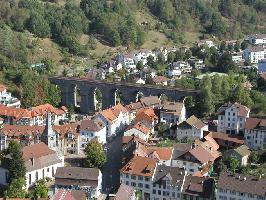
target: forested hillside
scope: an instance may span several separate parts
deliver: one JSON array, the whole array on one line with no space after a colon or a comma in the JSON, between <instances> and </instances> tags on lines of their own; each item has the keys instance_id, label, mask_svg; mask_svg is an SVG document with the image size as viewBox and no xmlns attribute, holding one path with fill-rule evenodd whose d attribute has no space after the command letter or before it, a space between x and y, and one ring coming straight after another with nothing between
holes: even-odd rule
<instances>
[{"instance_id":1,"label":"forested hillside","mask_svg":"<svg viewBox=\"0 0 266 200\"><path fill-rule=\"evenodd\" d=\"M104 48L109 47L105 54L111 55L109 50L118 48L122 46L134 49L144 47L152 40L154 44L151 48L158 47L167 43L174 46L194 42L185 35L193 34L201 38L215 37L219 40L234 39L239 39L251 33L261 33L266 32L266 0L260 0L133 0L114 0L110 1L100 0L0 0L0 81L5 83L21 98L24 105L35 105L45 102L50 102L54 99L49 99L48 88L52 86L43 78L48 74L55 73L55 68L61 66L61 73L71 69L72 73L76 73L75 68L81 60L94 59L101 61L102 57L97 57L97 52L104 53ZM34 68L34 71L29 67L37 63L41 63L45 66L41 70ZM37 80L44 84L35 84ZM168 42L160 43L164 39ZM77 62L76 57L80 58ZM56 93L55 88L52 92ZM88 65L87 63L81 65Z\"/></svg>"}]
</instances>

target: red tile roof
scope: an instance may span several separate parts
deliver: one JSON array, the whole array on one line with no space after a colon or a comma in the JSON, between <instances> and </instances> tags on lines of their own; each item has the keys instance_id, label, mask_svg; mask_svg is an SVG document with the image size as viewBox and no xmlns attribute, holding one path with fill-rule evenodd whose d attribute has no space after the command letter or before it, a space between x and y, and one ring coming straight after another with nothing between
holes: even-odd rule
<instances>
[{"instance_id":1,"label":"red tile roof","mask_svg":"<svg viewBox=\"0 0 266 200\"><path fill-rule=\"evenodd\" d=\"M32 158L40 158L40 157L52 154L56 154L56 152L50 149L47 145L42 142L41 143L35 144L28 146L23 147L22 150L23 154L23 158L24 160L28 160Z\"/></svg>"},{"instance_id":2,"label":"red tile roof","mask_svg":"<svg viewBox=\"0 0 266 200\"><path fill-rule=\"evenodd\" d=\"M256 118L247 118L245 125L245 129L264 129L265 131L266 127L266 119Z\"/></svg>"},{"instance_id":3,"label":"red tile roof","mask_svg":"<svg viewBox=\"0 0 266 200\"><path fill-rule=\"evenodd\" d=\"M159 83L166 82L168 79L166 77L162 76L157 76L153 78L153 82L155 83Z\"/></svg>"},{"instance_id":4,"label":"red tile roof","mask_svg":"<svg viewBox=\"0 0 266 200\"><path fill-rule=\"evenodd\" d=\"M154 110L155 109L149 108L141 108L136 114L135 122L148 121L152 122L158 119L158 118L155 113Z\"/></svg>"},{"instance_id":5,"label":"red tile roof","mask_svg":"<svg viewBox=\"0 0 266 200\"><path fill-rule=\"evenodd\" d=\"M107 109L104 110L99 113L106 119L111 122L113 122L116 118L117 120L117 118L122 111L122 113L126 113L128 112L127 108L120 104L117 104L117 105L111 108Z\"/></svg>"},{"instance_id":6,"label":"red tile roof","mask_svg":"<svg viewBox=\"0 0 266 200\"><path fill-rule=\"evenodd\" d=\"M144 157L134 156L120 171L121 173L135 175L141 176L152 177L155 171L157 165L155 159Z\"/></svg>"},{"instance_id":7,"label":"red tile roof","mask_svg":"<svg viewBox=\"0 0 266 200\"><path fill-rule=\"evenodd\" d=\"M172 157L173 151L173 147L147 147L147 149L148 153L147 151L149 157L154 155L158 160L170 160Z\"/></svg>"}]
</instances>

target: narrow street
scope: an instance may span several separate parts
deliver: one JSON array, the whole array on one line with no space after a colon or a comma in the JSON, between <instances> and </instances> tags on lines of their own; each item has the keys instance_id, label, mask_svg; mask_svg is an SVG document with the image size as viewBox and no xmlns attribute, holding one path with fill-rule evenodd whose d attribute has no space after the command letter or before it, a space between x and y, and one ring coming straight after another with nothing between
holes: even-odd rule
<instances>
[{"instance_id":1,"label":"narrow street","mask_svg":"<svg viewBox=\"0 0 266 200\"><path fill-rule=\"evenodd\" d=\"M103 172L102 188L104 193L112 193L115 188L119 186L120 182L120 175L119 170L121 166L121 159L122 139L122 135L123 134L119 135L115 138L111 142L107 143L107 162L103 168Z\"/></svg>"}]
</instances>

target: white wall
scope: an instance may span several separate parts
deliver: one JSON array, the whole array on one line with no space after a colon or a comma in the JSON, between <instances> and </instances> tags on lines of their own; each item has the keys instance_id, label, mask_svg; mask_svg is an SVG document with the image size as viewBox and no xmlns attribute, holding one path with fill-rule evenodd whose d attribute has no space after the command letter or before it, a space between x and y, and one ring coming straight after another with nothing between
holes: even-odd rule
<instances>
[{"instance_id":1,"label":"white wall","mask_svg":"<svg viewBox=\"0 0 266 200\"><path fill-rule=\"evenodd\" d=\"M257 196L256 195L250 196L250 194L237 192L238 191L222 190L218 188L217 187L216 200L228 200L232 199L233 200L233 199L238 200L258 200Z\"/></svg>"},{"instance_id":2,"label":"white wall","mask_svg":"<svg viewBox=\"0 0 266 200\"><path fill-rule=\"evenodd\" d=\"M177 128L176 132L176 136L178 140L185 138L185 137L190 138L197 138L201 139L203 136L203 131L208 131L208 127L206 124L203 128L199 129L196 129L198 128L192 126L192 128L188 129L179 129Z\"/></svg>"},{"instance_id":3,"label":"white wall","mask_svg":"<svg viewBox=\"0 0 266 200\"><path fill-rule=\"evenodd\" d=\"M107 131L106 133L106 128L105 126L100 130L95 132L93 131L81 130L80 139L80 149L83 150L84 150L88 142L92 140L93 139L97 138L99 143L105 144L106 143Z\"/></svg>"}]
</instances>

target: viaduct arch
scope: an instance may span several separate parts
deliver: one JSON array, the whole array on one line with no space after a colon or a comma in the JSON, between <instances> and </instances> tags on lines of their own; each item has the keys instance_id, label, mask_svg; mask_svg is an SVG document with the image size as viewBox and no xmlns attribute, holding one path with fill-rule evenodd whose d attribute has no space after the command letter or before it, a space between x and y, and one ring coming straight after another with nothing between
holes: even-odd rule
<instances>
[{"instance_id":1,"label":"viaduct arch","mask_svg":"<svg viewBox=\"0 0 266 200\"><path fill-rule=\"evenodd\" d=\"M114 106L116 103L116 92L119 91L121 92L125 104L129 104L136 101L137 94L141 93L145 96L159 96L160 94L164 94L168 97L173 100L178 100L182 99L187 96L194 96L198 95L199 91L195 90L183 89L172 87L160 86L148 85L144 85L128 83L114 82L110 82L94 80L89 80L85 78L69 77L50 77L49 80L60 88L61 92L62 99L61 104L67 106L71 105L75 105L76 101L75 97L75 89L77 86L80 90L80 99L81 97L80 106L80 111L83 113L95 113L95 97L94 95L96 87L101 91L102 95L102 110Z\"/></svg>"}]
</instances>

